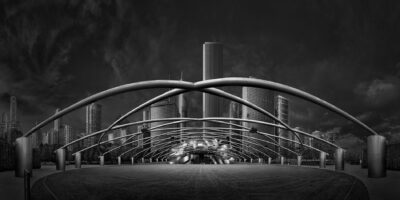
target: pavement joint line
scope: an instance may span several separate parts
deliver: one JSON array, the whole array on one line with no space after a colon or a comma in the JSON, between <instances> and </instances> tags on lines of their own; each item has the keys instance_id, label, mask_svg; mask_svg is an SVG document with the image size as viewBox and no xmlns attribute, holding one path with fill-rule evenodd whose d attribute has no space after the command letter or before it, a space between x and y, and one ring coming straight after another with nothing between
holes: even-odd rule
<instances>
[{"instance_id":1,"label":"pavement joint line","mask_svg":"<svg viewBox=\"0 0 400 200\"><path fill-rule=\"evenodd\" d=\"M57 196L53 193L46 183L48 176L45 176L42 183L43 185L53 198L53 199L58 200L59 200Z\"/></svg>"}]
</instances>

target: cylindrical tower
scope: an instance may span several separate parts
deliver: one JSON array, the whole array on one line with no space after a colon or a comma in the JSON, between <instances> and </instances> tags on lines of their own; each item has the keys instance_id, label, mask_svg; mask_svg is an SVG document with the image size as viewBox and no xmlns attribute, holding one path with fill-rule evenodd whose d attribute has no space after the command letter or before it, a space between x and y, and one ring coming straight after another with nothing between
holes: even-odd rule
<instances>
[{"instance_id":1,"label":"cylindrical tower","mask_svg":"<svg viewBox=\"0 0 400 200\"><path fill-rule=\"evenodd\" d=\"M203 80L205 80L223 77L223 47L222 43L216 42L205 42L203 45ZM203 94L203 117L222 117L222 102L220 98L212 95L207 94ZM208 122L204 122L203 125L205 127L212 126L216 126L218 125Z\"/></svg>"}]
</instances>

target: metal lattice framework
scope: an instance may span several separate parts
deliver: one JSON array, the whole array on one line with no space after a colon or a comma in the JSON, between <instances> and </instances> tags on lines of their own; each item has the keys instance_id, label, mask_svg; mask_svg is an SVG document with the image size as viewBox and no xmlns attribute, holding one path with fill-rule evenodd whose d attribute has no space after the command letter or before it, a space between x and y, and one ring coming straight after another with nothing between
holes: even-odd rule
<instances>
[{"instance_id":1,"label":"metal lattice framework","mask_svg":"<svg viewBox=\"0 0 400 200\"><path fill-rule=\"evenodd\" d=\"M134 141L127 142L141 132L138 132L115 138L112 140L102 141L103 136L110 131L131 126L154 122L164 122L161 125L149 128L149 131L157 131L162 133L150 138L147 143L156 143L150 147L141 149L141 151L135 153L132 157L139 155L161 158L169 154L168 150L178 143L182 141L182 138L173 139L169 138L164 139L159 137L179 134L188 138L193 134L199 134L198 129L204 134L202 138L220 138L221 141L226 141L236 148L241 149L241 151L231 148L231 155L236 158L257 158L256 152L263 155L268 158L272 157L265 152L273 153L281 156L279 153L261 144L267 143L271 145L276 146L296 155L301 155L301 153L277 143L275 139L279 139L298 144L303 148L307 148L325 153L320 149L306 145L302 141L298 135L302 135L323 142L334 148L341 148L338 146L328 141L314 136L308 133L294 129L264 109L250 102L215 87L230 86L245 86L273 90L295 96L321 106L342 116L358 125L372 135L378 135L375 131L351 115L337 107L315 96L308 93L292 87L274 82L251 78L239 78L232 77L226 78L211 79L197 82L193 82L169 80L157 80L132 83L115 87L98 93L84 99L62 110L40 123L24 134L25 138L51 122L73 111L89 104L114 95L146 89L167 88L175 88L153 98L132 109L112 123L105 129L89 134L62 146L61 150L71 145L88 138L100 135L100 138L96 144L84 148L78 151L79 153L119 139L126 138L126 142L122 144L101 154L104 155L128 145L136 142ZM169 118L138 121L124 124L119 124L125 119L137 112L159 101L190 91L197 91L214 95L233 101L253 109L263 114L272 119L276 123L271 123L247 119L214 117L208 118ZM241 134L253 130L249 127L233 123L233 121L242 122L249 122L281 129L289 131L298 138L298 141L268 133L257 131L255 133L264 136L261 138L256 138ZM232 126L230 127L195 127L175 128L164 128L167 126L199 121L207 121ZM234 135L247 138L238 142L232 136L230 141L225 140L227 135ZM122 156L129 152L136 151L137 147L133 147L118 156ZM152 148L157 150L158 152L151 151ZM258 145L261 148L253 148ZM249 148L243 148L244 145Z\"/></svg>"}]
</instances>

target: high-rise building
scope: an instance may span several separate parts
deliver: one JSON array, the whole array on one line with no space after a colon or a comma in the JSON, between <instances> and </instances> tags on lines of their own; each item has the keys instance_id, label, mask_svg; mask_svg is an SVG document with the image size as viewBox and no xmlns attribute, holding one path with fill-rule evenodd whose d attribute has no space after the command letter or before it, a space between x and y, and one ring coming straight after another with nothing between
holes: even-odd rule
<instances>
[{"instance_id":1,"label":"high-rise building","mask_svg":"<svg viewBox=\"0 0 400 200\"><path fill-rule=\"evenodd\" d=\"M61 132L62 126L62 119L60 118L58 118L54 120L53 129L53 135L51 136L52 138L52 144L62 144L64 139L62 136L62 130ZM56 115L60 110L58 107L55 112Z\"/></svg>"},{"instance_id":2,"label":"high-rise building","mask_svg":"<svg viewBox=\"0 0 400 200\"><path fill-rule=\"evenodd\" d=\"M86 106L86 133L87 135L95 132L101 130L101 114L102 106L96 103L89 104L91 105ZM98 142L99 136L89 137L84 143L84 146L90 146ZM90 160L95 160L96 158L95 152L98 152L93 149L88 150L86 154L86 158Z\"/></svg>"},{"instance_id":3,"label":"high-rise building","mask_svg":"<svg viewBox=\"0 0 400 200\"><path fill-rule=\"evenodd\" d=\"M7 127L6 132L6 138L8 143L14 143L16 139L17 138L23 135L21 131L19 131L19 122L17 116L17 100L15 96L11 96L10 99L10 110L9 115L8 122L6 126Z\"/></svg>"},{"instance_id":4,"label":"high-rise building","mask_svg":"<svg viewBox=\"0 0 400 200\"><path fill-rule=\"evenodd\" d=\"M1 121L0 124L0 138L4 139L6 140L8 128L7 125L8 127L8 116L6 112L5 111L2 115Z\"/></svg>"},{"instance_id":5,"label":"high-rise building","mask_svg":"<svg viewBox=\"0 0 400 200\"><path fill-rule=\"evenodd\" d=\"M280 95L279 94L276 98L275 114L278 119L287 124L289 124L289 103L288 99ZM277 128L276 127L275 135L291 139L294 136L292 136L289 138L289 131L283 129ZM277 141L280 145L288 147L289 145L293 145L287 142L280 139L277 139ZM288 153L286 151L282 151L282 149L278 148L277 149L278 151L285 156L287 156ZM291 133L290 133L291 135L293 134Z\"/></svg>"},{"instance_id":6,"label":"high-rise building","mask_svg":"<svg viewBox=\"0 0 400 200\"><path fill-rule=\"evenodd\" d=\"M9 123L10 129L17 128L18 121L17 118L17 100L15 96L11 96L10 99L10 112Z\"/></svg>"},{"instance_id":7,"label":"high-rise building","mask_svg":"<svg viewBox=\"0 0 400 200\"><path fill-rule=\"evenodd\" d=\"M29 136L30 141L32 149L33 148L37 148L38 146L38 141L37 132L35 132Z\"/></svg>"},{"instance_id":8,"label":"high-rise building","mask_svg":"<svg viewBox=\"0 0 400 200\"><path fill-rule=\"evenodd\" d=\"M242 113L241 106L239 103L235 102L230 102L229 109L229 118L236 118L240 119L242 117ZM241 133L242 135L241 131L239 131L231 130L230 132L229 141L231 141L235 143L235 144L238 143L237 145L232 145L234 146L233 148L238 151L242 151L241 150L240 146L242 141ZM231 120L230 123L239 125L242 124L238 121ZM230 125L230 128L239 128L233 125Z\"/></svg>"},{"instance_id":9,"label":"high-rise building","mask_svg":"<svg viewBox=\"0 0 400 200\"><path fill-rule=\"evenodd\" d=\"M178 110L175 102L174 99L170 98L169 99L158 102L150 106L150 119L157 119L170 118L177 117L178 115ZM151 147L152 147L157 144L157 140L165 139L168 138L173 137L177 138L179 137L179 133L177 133L173 135L156 137L163 133L162 131L151 131ZM150 125L151 128L153 128L160 125L167 123L165 122L152 122ZM161 128L173 127L177 127L175 126L171 125L169 126L165 126ZM152 148L151 150L153 151L156 149Z\"/></svg>"},{"instance_id":10,"label":"high-rise building","mask_svg":"<svg viewBox=\"0 0 400 200\"><path fill-rule=\"evenodd\" d=\"M61 144L66 144L72 141L73 141L74 137L73 139L73 131L71 126L66 124L63 127L63 129L62 134L64 139L63 140ZM68 152L69 151L72 151L73 149L71 145L67 147Z\"/></svg>"},{"instance_id":11,"label":"high-rise building","mask_svg":"<svg viewBox=\"0 0 400 200\"><path fill-rule=\"evenodd\" d=\"M274 113L274 95L273 91L268 90L259 88L249 87L242 87L242 98L254 104L272 114ZM242 119L251 119L260 121L273 123L273 119L264 114L249 107L242 104ZM273 134L274 128L270 126L263 125L252 123L247 122L243 122L242 125L249 128L262 132ZM271 140L264 136L260 134L249 131L242 134L248 136L259 139L266 140ZM260 149L260 147L256 145L247 144L245 141L250 139L243 137L243 143L244 147L242 148L247 148L247 145L251 146L254 148ZM270 144L264 143L259 140L251 140L252 143L256 143L273 148L275 148Z\"/></svg>"},{"instance_id":12,"label":"high-rise building","mask_svg":"<svg viewBox=\"0 0 400 200\"><path fill-rule=\"evenodd\" d=\"M222 43L216 42L205 42L203 45L203 80L213 79L218 78L223 78L223 47ZM222 99L214 95L203 93L203 117L222 117ZM203 125L205 127L216 126L220 125L210 122L204 122Z\"/></svg>"}]
</instances>

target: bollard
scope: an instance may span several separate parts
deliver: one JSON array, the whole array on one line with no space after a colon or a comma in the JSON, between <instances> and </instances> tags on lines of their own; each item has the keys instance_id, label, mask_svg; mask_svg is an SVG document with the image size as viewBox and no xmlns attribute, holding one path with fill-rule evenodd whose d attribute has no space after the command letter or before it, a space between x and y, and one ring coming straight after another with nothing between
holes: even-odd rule
<instances>
[{"instance_id":1,"label":"bollard","mask_svg":"<svg viewBox=\"0 0 400 200\"><path fill-rule=\"evenodd\" d=\"M76 152L75 155L75 168L81 168L81 152Z\"/></svg>"},{"instance_id":2,"label":"bollard","mask_svg":"<svg viewBox=\"0 0 400 200\"><path fill-rule=\"evenodd\" d=\"M102 155L103 156L99 156L100 160L99 164L101 165L99 166L104 166L104 156Z\"/></svg>"},{"instance_id":3,"label":"bollard","mask_svg":"<svg viewBox=\"0 0 400 200\"><path fill-rule=\"evenodd\" d=\"M29 200L31 199L30 184L31 173L27 170L25 170L24 173L24 194L25 200Z\"/></svg>"},{"instance_id":4,"label":"bollard","mask_svg":"<svg viewBox=\"0 0 400 200\"><path fill-rule=\"evenodd\" d=\"M320 168L326 168L326 152L322 152L321 150L320 155L320 165L319 163Z\"/></svg>"},{"instance_id":5,"label":"bollard","mask_svg":"<svg viewBox=\"0 0 400 200\"><path fill-rule=\"evenodd\" d=\"M302 156L298 155L297 158L297 166L301 166L302 160Z\"/></svg>"}]
</instances>

